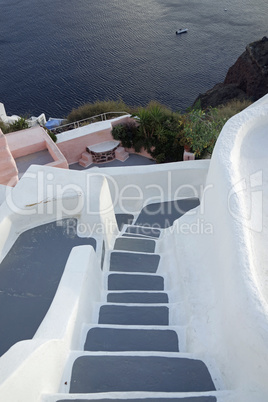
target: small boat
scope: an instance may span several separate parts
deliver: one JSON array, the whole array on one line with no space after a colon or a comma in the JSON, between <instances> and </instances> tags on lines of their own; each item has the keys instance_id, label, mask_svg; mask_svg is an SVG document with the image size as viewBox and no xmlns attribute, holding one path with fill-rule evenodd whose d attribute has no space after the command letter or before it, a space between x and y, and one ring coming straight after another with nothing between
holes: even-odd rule
<instances>
[{"instance_id":1,"label":"small boat","mask_svg":"<svg viewBox=\"0 0 268 402\"><path fill-rule=\"evenodd\" d=\"M179 34L185 33L189 30L186 28L185 29L181 29L177 30L176 31L177 36Z\"/></svg>"}]
</instances>

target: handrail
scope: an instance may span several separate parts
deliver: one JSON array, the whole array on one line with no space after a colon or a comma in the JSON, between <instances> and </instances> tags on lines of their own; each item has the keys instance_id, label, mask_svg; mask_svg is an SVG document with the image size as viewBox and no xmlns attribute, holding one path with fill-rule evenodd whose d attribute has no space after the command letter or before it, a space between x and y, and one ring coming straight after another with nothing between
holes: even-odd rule
<instances>
[{"instance_id":1,"label":"handrail","mask_svg":"<svg viewBox=\"0 0 268 402\"><path fill-rule=\"evenodd\" d=\"M106 112L101 114L92 116L81 120L69 123L50 129L50 131L54 133L54 134L58 134L66 131L81 127L83 125L92 123L100 120L96 120L100 118L102 119L99 121L106 121L107 119L107 115L113 115L118 114L123 115L127 115L130 113L124 112Z\"/></svg>"}]
</instances>

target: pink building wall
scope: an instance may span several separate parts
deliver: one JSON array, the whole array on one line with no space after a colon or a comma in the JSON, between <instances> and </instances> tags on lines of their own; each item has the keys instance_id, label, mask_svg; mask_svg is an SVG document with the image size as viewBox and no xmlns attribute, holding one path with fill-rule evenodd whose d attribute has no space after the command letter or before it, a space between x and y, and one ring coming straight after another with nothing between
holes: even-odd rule
<instances>
[{"instance_id":1,"label":"pink building wall","mask_svg":"<svg viewBox=\"0 0 268 402\"><path fill-rule=\"evenodd\" d=\"M57 145L60 150L65 157L69 164L77 163L81 159L82 153L86 152L86 147L88 146L97 144L102 142L114 140L111 134L111 128L106 129L95 132L68 140L57 143Z\"/></svg>"},{"instance_id":2,"label":"pink building wall","mask_svg":"<svg viewBox=\"0 0 268 402\"><path fill-rule=\"evenodd\" d=\"M31 128L10 133L6 134L6 139L11 153L14 159L31 154L42 151L47 149L54 161L46 165L50 166L69 169L68 163L64 156L50 137L44 129L40 126L36 126Z\"/></svg>"},{"instance_id":3,"label":"pink building wall","mask_svg":"<svg viewBox=\"0 0 268 402\"><path fill-rule=\"evenodd\" d=\"M0 184L5 185L11 186L15 186L17 184L18 180L18 172L15 161L11 153L5 136L0 129Z\"/></svg>"}]
</instances>

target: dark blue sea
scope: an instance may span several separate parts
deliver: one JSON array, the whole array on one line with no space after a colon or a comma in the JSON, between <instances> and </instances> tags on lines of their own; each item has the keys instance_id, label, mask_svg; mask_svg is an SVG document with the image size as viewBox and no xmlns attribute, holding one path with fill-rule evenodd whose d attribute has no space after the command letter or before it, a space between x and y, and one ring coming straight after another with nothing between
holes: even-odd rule
<instances>
[{"instance_id":1,"label":"dark blue sea","mask_svg":"<svg viewBox=\"0 0 268 402\"><path fill-rule=\"evenodd\" d=\"M183 110L193 103L196 97L224 79L228 69L245 49L247 44L268 35L268 0L83 0L0 0L0 101L5 104L7 114L38 115L44 111L47 117L64 117L74 108L86 102L109 99L122 99L130 105L144 105L154 98L175 110ZM188 33L176 36L176 29L188 27Z\"/></svg>"}]
</instances>

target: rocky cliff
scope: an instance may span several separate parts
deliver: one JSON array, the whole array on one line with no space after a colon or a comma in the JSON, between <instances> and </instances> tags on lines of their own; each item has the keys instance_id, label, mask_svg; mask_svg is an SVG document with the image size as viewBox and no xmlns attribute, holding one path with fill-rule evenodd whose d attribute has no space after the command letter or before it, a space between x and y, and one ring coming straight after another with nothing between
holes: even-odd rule
<instances>
[{"instance_id":1,"label":"rocky cliff","mask_svg":"<svg viewBox=\"0 0 268 402\"><path fill-rule=\"evenodd\" d=\"M240 56L232 67L228 71L224 82L216 85L205 93L199 95L195 102L200 101L202 109L210 106L215 107L221 104L224 104L233 99L240 99L238 100L249 99L255 101L268 93L268 38L265 37L260 40L247 45L244 53Z\"/></svg>"}]
</instances>

